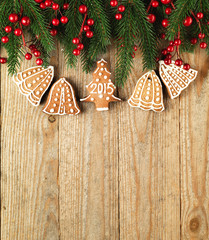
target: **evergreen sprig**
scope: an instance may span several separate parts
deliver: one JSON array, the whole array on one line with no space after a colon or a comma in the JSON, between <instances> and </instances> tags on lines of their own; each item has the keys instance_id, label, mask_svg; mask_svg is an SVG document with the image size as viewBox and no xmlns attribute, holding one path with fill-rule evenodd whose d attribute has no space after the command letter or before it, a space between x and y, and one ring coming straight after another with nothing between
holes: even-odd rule
<instances>
[{"instance_id":1,"label":"evergreen sprig","mask_svg":"<svg viewBox=\"0 0 209 240\"><path fill-rule=\"evenodd\" d=\"M156 8L151 7L151 0L120 0L118 4L123 4L126 8L122 15L122 19L119 21L115 19L115 14L118 13L118 6L114 8L110 6L110 0L55 0L60 6L61 11L55 11L51 8L41 9L35 0L0 0L0 37L9 36L9 42L0 44L6 49L8 56L8 70L10 74L16 73L24 56L28 49L24 46L22 36L16 37L13 32L7 34L4 29L6 25L12 25L13 29L22 27L25 36L31 40L30 42L35 44L41 52L41 57L44 61L44 65L48 65L49 54L54 48L55 40L59 41L64 47L65 56L67 65L71 67L76 66L78 56L74 56L72 52L77 47L72 42L73 38L79 37L81 42L84 44L84 48L81 52L81 59L84 71L89 72L100 55L106 52L108 46L113 43L116 48L116 67L115 80L117 85L123 86L132 70L135 52L134 49L135 46L141 50L143 61L143 68L151 69L155 68L157 52L161 55L162 45L161 33L166 33L166 40L174 40L180 36L182 43L178 50L178 56L183 52L192 52L196 46L191 44L191 40L194 36L198 39L199 32L206 34L204 40L199 38L199 43L203 41L208 44L207 51L209 55L209 0L173 0L171 5L163 5L159 0L160 6ZM85 32L81 28L85 14L79 13L79 5L84 4L88 7L87 18L93 18L95 23L91 26L94 36L88 39ZM19 17L28 16L32 23L27 27L21 26L19 22L11 24L8 18L11 13L17 13ZM59 18L63 15L68 17L69 20L67 24L61 24L55 27L51 24L52 18ZM187 16L193 17L193 24L189 27L184 27L183 22ZM156 20L153 24L149 23L148 18L149 13L156 15ZM169 22L169 26L165 29L162 25L162 19L168 18ZM195 15L199 12L204 12L204 18L198 21ZM51 28L57 29L58 33L56 37L52 37L50 33ZM168 6L172 7L172 11L170 15L165 15L165 10ZM69 10L63 10L63 3L69 3Z\"/></svg>"},{"instance_id":2,"label":"evergreen sprig","mask_svg":"<svg viewBox=\"0 0 209 240\"><path fill-rule=\"evenodd\" d=\"M117 59L116 64L116 81L117 85L124 85L125 82L130 73L133 66L134 48L135 45L139 46L142 52L143 60L143 67L145 68L152 69L156 64L155 60L156 56L156 38L153 30L151 24L147 20L147 14L143 2L139 0L134 0L125 5L125 0L124 3L126 10L121 21L119 21L115 28L116 28Z\"/></svg>"}]
</instances>

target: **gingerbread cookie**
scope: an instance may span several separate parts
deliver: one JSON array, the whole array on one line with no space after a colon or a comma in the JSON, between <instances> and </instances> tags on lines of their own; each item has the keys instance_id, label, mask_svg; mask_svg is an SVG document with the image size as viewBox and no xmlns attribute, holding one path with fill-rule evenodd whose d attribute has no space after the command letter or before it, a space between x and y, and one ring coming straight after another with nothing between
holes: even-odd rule
<instances>
[{"instance_id":1,"label":"gingerbread cookie","mask_svg":"<svg viewBox=\"0 0 209 240\"><path fill-rule=\"evenodd\" d=\"M65 114L72 115L76 115L81 112L77 104L73 88L72 88L71 84L68 83L65 78L61 78L55 83L53 85L51 89L46 103L43 109L43 113L44 112L51 115L67 115Z\"/></svg>"},{"instance_id":2,"label":"gingerbread cookie","mask_svg":"<svg viewBox=\"0 0 209 240\"><path fill-rule=\"evenodd\" d=\"M111 73L107 70L107 62L103 59L97 62L97 68L95 72L93 74L93 81L88 85L87 86L87 90L89 91L90 95L85 98L80 100L80 101L87 102L94 102L96 106L96 110L99 111L104 111L109 109L109 103L112 102L120 101L122 100L118 98L113 95L115 88L114 84L111 81L110 77Z\"/></svg>"},{"instance_id":3,"label":"gingerbread cookie","mask_svg":"<svg viewBox=\"0 0 209 240\"><path fill-rule=\"evenodd\" d=\"M38 106L40 102L42 97L50 85L54 76L54 67L50 66L46 69L42 67L33 67L19 73L13 77L14 82L18 85L20 91L23 95L27 96L27 98L34 106Z\"/></svg>"},{"instance_id":4,"label":"gingerbread cookie","mask_svg":"<svg viewBox=\"0 0 209 240\"><path fill-rule=\"evenodd\" d=\"M159 61L160 66L159 69L160 75L162 80L166 86L166 87L171 98L172 99L178 97L183 90L188 87L188 86L197 76L197 71L193 69L185 70L184 71L183 66L180 67L176 66L174 61L169 65L167 65L163 62L165 61Z\"/></svg>"},{"instance_id":5,"label":"gingerbread cookie","mask_svg":"<svg viewBox=\"0 0 209 240\"><path fill-rule=\"evenodd\" d=\"M156 112L160 112L164 110L163 97L162 86L160 81L158 77L155 72L156 71L149 71L141 77L138 81L134 91L128 102L131 107L136 107L140 108L144 110L152 110Z\"/></svg>"}]
</instances>

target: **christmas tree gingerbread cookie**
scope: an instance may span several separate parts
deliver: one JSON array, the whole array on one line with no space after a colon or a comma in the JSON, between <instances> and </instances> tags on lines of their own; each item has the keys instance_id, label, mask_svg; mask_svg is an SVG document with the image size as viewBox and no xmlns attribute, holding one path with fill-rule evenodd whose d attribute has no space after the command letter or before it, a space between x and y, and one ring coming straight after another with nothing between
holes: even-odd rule
<instances>
[{"instance_id":1,"label":"christmas tree gingerbread cookie","mask_svg":"<svg viewBox=\"0 0 209 240\"><path fill-rule=\"evenodd\" d=\"M142 109L143 110L152 110L156 112L160 112L164 110L163 97L162 86L160 80L156 74L155 71L149 71L141 77L138 81L134 91L128 102L131 107L137 107Z\"/></svg>"},{"instance_id":2,"label":"christmas tree gingerbread cookie","mask_svg":"<svg viewBox=\"0 0 209 240\"><path fill-rule=\"evenodd\" d=\"M189 84L197 77L197 73L198 73L196 70L192 69L187 70L183 69L183 65L180 67L175 65L175 64L174 60L170 65L167 65L163 62L165 61L159 61L160 66L159 69L160 75L162 80L166 86L166 87L171 98L172 99L178 97L183 90L188 87Z\"/></svg>"},{"instance_id":3,"label":"christmas tree gingerbread cookie","mask_svg":"<svg viewBox=\"0 0 209 240\"><path fill-rule=\"evenodd\" d=\"M55 83L53 85L51 89L46 103L43 109L43 112L52 115L67 115L65 114L72 115L76 115L80 113L80 110L76 101L74 91L70 83L67 82L65 78L61 78Z\"/></svg>"},{"instance_id":4,"label":"christmas tree gingerbread cookie","mask_svg":"<svg viewBox=\"0 0 209 240\"><path fill-rule=\"evenodd\" d=\"M33 67L28 69L13 76L13 78L14 82L18 85L19 89L19 90L23 95L27 96L27 98L34 106L38 106L40 103L42 97L50 85L54 76L54 67L50 66L46 69L42 67Z\"/></svg>"},{"instance_id":5,"label":"christmas tree gingerbread cookie","mask_svg":"<svg viewBox=\"0 0 209 240\"><path fill-rule=\"evenodd\" d=\"M104 111L109 109L109 103L111 102L115 102L120 101L122 100L118 98L113 95L114 91L115 91L115 87L110 78L111 74L107 69L107 62L103 59L97 62L97 68L93 74L93 79L87 87L88 92L89 90L90 95L85 98L80 100L80 101L87 102L94 102L96 106L96 110L99 111Z\"/></svg>"}]
</instances>

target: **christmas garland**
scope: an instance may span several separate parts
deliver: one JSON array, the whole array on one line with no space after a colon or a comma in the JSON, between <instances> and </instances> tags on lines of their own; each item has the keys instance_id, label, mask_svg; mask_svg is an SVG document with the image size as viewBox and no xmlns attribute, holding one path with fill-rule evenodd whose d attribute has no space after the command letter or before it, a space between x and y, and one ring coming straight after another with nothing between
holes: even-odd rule
<instances>
[{"instance_id":1,"label":"christmas garland","mask_svg":"<svg viewBox=\"0 0 209 240\"><path fill-rule=\"evenodd\" d=\"M188 71L191 66L182 59L182 52L192 52L197 45L209 52L208 46L209 42L209 1L207 0L136 0L65 0L1 0L0 5L0 30L1 46L5 48L8 56L0 56L0 64L8 63L8 71L12 75L18 71L20 64L23 59L30 60L35 56L37 65L47 66L50 54L54 47L57 40L63 45L66 59L67 66L75 66L79 55L82 61L84 71L89 72L96 61L99 54L105 53L107 48L110 44L114 44L117 50L116 59L115 81L117 85L123 85L127 79L132 69L135 53L138 48L141 50L143 59L143 66L149 70L155 68L158 61L162 59L167 66L172 65L175 58L175 65ZM168 40L168 47L161 50L162 42Z\"/></svg>"}]
</instances>

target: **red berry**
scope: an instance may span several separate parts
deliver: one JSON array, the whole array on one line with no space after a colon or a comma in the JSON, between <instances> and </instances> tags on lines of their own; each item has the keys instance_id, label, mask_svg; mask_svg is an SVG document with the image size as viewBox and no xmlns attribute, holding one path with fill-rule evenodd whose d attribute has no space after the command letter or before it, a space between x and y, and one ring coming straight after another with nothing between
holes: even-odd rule
<instances>
[{"instance_id":1,"label":"red berry","mask_svg":"<svg viewBox=\"0 0 209 240\"><path fill-rule=\"evenodd\" d=\"M174 41L170 41L169 44L171 46L175 46L175 45Z\"/></svg>"},{"instance_id":2,"label":"red berry","mask_svg":"<svg viewBox=\"0 0 209 240\"><path fill-rule=\"evenodd\" d=\"M171 63L171 59L169 58L165 58L164 62L166 65L170 65Z\"/></svg>"},{"instance_id":3,"label":"red berry","mask_svg":"<svg viewBox=\"0 0 209 240\"><path fill-rule=\"evenodd\" d=\"M32 58L32 54L28 53L25 54L25 59L27 60L31 60Z\"/></svg>"},{"instance_id":4,"label":"red berry","mask_svg":"<svg viewBox=\"0 0 209 240\"><path fill-rule=\"evenodd\" d=\"M32 48L34 49L31 49L31 51L34 55L35 51L37 51L37 49L36 48Z\"/></svg>"},{"instance_id":5,"label":"red berry","mask_svg":"<svg viewBox=\"0 0 209 240\"><path fill-rule=\"evenodd\" d=\"M63 5L63 9L66 10L69 8L69 3L64 3Z\"/></svg>"},{"instance_id":6,"label":"red berry","mask_svg":"<svg viewBox=\"0 0 209 240\"><path fill-rule=\"evenodd\" d=\"M5 28L5 32L10 33L12 31L12 27L10 26L6 26Z\"/></svg>"},{"instance_id":7,"label":"red berry","mask_svg":"<svg viewBox=\"0 0 209 240\"><path fill-rule=\"evenodd\" d=\"M53 3L52 8L54 10L58 10L59 8L59 4L55 3Z\"/></svg>"},{"instance_id":8,"label":"red berry","mask_svg":"<svg viewBox=\"0 0 209 240\"><path fill-rule=\"evenodd\" d=\"M68 18L66 16L62 16L60 20L63 24L66 24L68 22Z\"/></svg>"},{"instance_id":9,"label":"red berry","mask_svg":"<svg viewBox=\"0 0 209 240\"><path fill-rule=\"evenodd\" d=\"M196 16L197 16L198 19L202 19L204 16L205 15L201 12L198 12Z\"/></svg>"},{"instance_id":10,"label":"red berry","mask_svg":"<svg viewBox=\"0 0 209 240\"><path fill-rule=\"evenodd\" d=\"M133 52L131 56L133 57L131 58L135 58L135 52Z\"/></svg>"},{"instance_id":11,"label":"red berry","mask_svg":"<svg viewBox=\"0 0 209 240\"><path fill-rule=\"evenodd\" d=\"M80 43L77 45L77 49L82 50L83 50L84 46L82 43Z\"/></svg>"},{"instance_id":12,"label":"red berry","mask_svg":"<svg viewBox=\"0 0 209 240\"><path fill-rule=\"evenodd\" d=\"M163 33L161 35L161 39L165 39L166 35L167 34Z\"/></svg>"},{"instance_id":13,"label":"red berry","mask_svg":"<svg viewBox=\"0 0 209 240\"><path fill-rule=\"evenodd\" d=\"M76 45L79 44L80 41L79 38L73 38L72 43Z\"/></svg>"},{"instance_id":14,"label":"red berry","mask_svg":"<svg viewBox=\"0 0 209 240\"><path fill-rule=\"evenodd\" d=\"M192 43L190 44L196 44L197 42L197 38L192 38L190 42Z\"/></svg>"},{"instance_id":15,"label":"red berry","mask_svg":"<svg viewBox=\"0 0 209 240\"><path fill-rule=\"evenodd\" d=\"M171 1L172 0L161 0L162 4L169 4Z\"/></svg>"},{"instance_id":16,"label":"red berry","mask_svg":"<svg viewBox=\"0 0 209 240\"><path fill-rule=\"evenodd\" d=\"M44 0L35 0L36 3L40 3Z\"/></svg>"},{"instance_id":17,"label":"red berry","mask_svg":"<svg viewBox=\"0 0 209 240\"><path fill-rule=\"evenodd\" d=\"M169 52L166 56L167 59L171 59L172 57L172 56Z\"/></svg>"},{"instance_id":18,"label":"red berry","mask_svg":"<svg viewBox=\"0 0 209 240\"><path fill-rule=\"evenodd\" d=\"M135 44L134 49L134 51L137 51L137 46Z\"/></svg>"},{"instance_id":19,"label":"red berry","mask_svg":"<svg viewBox=\"0 0 209 240\"><path fill-rule=\"evenodd\" d=\"M125 10L125 6L123 5L119 5L118 8L119 13L120 12L124 12Z\"/></svg>"},{"instance_id":20,"label":"red berry","mask_svg":"<svg viewBox=\"0 0 209 240\"><path fill-rule=\"evenodd\" d=\"M198 36L200 39L204 39L205 38L205 34L203 33L199 33Z\"/></svg>"},{"instance_id":21,"label":"red berry","mask_svg":"<svg viewBox=\"0 0 209 240\"><path fill-rule=\"evenodd\" d=\"M150 23L154 23L156 20L156 16L153 14L149 14L148 16L148 20Z\"/></svg>"},{"instance_id":22,"label":"red berry","mask_svg":"<svg viewBox=\"0 0 209 240\"><path fill-rule=\"evenodd\" d=\"M92 38L93 36L93 32L92 31L88 31L87 30L86 35L88 38Z\"/></svg>"},{"instance_id":23,"label":"red berry","mask_svg":"<svg viewBox=\"0 0 209 240\"><path fill-rule=\"evenodd\" d=\"M52 2L51 0L46 0L45 3L45 4L47 7L51 6Z\"/></svg>"},{"instance_id":24,"label":"red berry","mask_svg":"<svg viewBox=\"0 0 209 240\"><path fill-rule=\"evenodd\" d=\"M14 34L17 36L21 36L23 32L22 31L20 28L18 28L14 30Z\"/></svg>"},{"instance_id":25,"label":"red berry","mask_svg":"<svg viewBox=\"0 0 209 240\"><path fill-rule=\"evenodd\" d=\"M22 25L27 26L29 26L31 22L29 17L25 16L21 19L21 21Z\"/></svg>"},{"instance_id":26,"label":"red berry","mask_svg":"<svg viewBox=\"0 0 209 240\"><path fill-rule=\"evenodd\" d=\"M6 36L5 36L1 38L2 43L7 43L9 40L10 39Z\"/></svg>"},{"instance_id":27,"label":"red berry","mask_svg":"<svg viewBox=\"0 0 209 240\"><path fill-rule=\"evenodd\" d=\"M89 31L90 29L91 28L87 25L84 26L84 31Z\"/></svg>"},{"instance_id":28,"label":"red berry","mask_svg":"<svg viewBox=\"0 0 209 240\"><path fill-rule=\"evenodd\" d=\"M53 18L52 23L54 26L58 26L59 24L59 19L54 19Z\"/></svg>"},{"instance_id":29,"label":"red berry","mask_svg":"<svg viewBox=\"0 0 209 240\"><path fill-rule=\"evenodd\" d=\"M160 59L158 56L156 59L156 61L157 63Z\"/></svg>"},{"instance_id":30,"label":"red berry","mask_svg":"<svg viewBox=\"0 0 209 240\"><path fill-rule=\"evenodd\" d=\"M0 58L0 62L1 64L5 64L7 61L7 59L5 58Z\"/></svg>"},{"instance_id":31,"label":"red berry","mask_svg":"<svg viewBox=\"0 0 209 240\"><path fill-rule=\"evenodd\" d=\"M176 67L177 66L181 66L183 63L184 62L180 59L177 59L175 62Z\"/></svg>"},{"instance_id":32,"label":"red berry","mask_svg":"<svg viewBox=\"0 0 209 240\"><path fill-rule=\"evenodd\" d=\"M36 46L33 44L32 43L29 47L30 50L35 49L36 49Z\"/></svg>"},{"instance_id":33,"label":"red berry","mask_svg":"<svg viewBox=\"0 0 209 240\"><path fill-rule=\"evenodd\" d=\"M34 52L34 56L36 57L40 57L41 56L41 52L37 50L35 51Z\"/></svg>"},{"instance_id":34,"label":"red berry","mask_svg":"<svg viewBox=\"0 0 209 240\"><path fill-rule=\"evenodd\" d=\"M46 7L45 3L41 2L43 3L40 3L40 7L41 9L45 9Z\"/></svg>"},{"instance_id":35,"label":"red berry","mask_svg":"<svg viewBox=\"0 0 209 240\"><path fill-rule=\"evenodd\" d=\"M115 17L117 20L121 20L122 18L122 14L118 13L115 15Z\"/></svg>"},{"instance_id":36,"label":"red berry","mask_svg":"<svg viewBox=\"0 0 209 240\"><path fill-rule=\"evenodd\" d=\"M41 58L37 58L39 59L36 59L36 64L38 65L42 65L43 64L43 60Z\"/></svg>"},{"instance_id":37,"label":"red berry","mask_svg":"<svg viewBox=\"0 0 209 240\"><path fill-rule=\"evenodd\" d=\"M85 14L87 11L88 10L86 5L80 5L79 7L79 11L81 14Z\"/></svg>"},{"instance_id":38,"label":"red berry","mask_svg":"<svg viewBox=\"0 0 209 240\"><path fill-rule=\"evenodd\" d=\"M159 2L155 0L156 1L153 1L151 5L153 6L151 7L157 8L159 6Z\"/></svg>"},{"instance_id":39,"label":"red berry","mask_svg":"<svg viewBox=\"0 0 209 240\"><path fill-rule=\"evenodd\" d=\"M17 22L18 20L18 15L15 13L13 13L9 15L9 21L13 23Z\"/></svg>"},{"instance_id":40,"label":"red berry","mask_svg":"<svg viewBox=\"0 0 209 240\"><path fill-rule=\"evenodd\" d=\"M52 29L51 28L50 33L52 36L56 36L58 31L56 29Z\"/></svg>"},{"instance_id":41,"label":"red berry","mask_svg":"<svg viewBox=\"0 0 209 240\"><path fill-rule=\"evenodd\" d=\"M73 52L74 55L76 56L80 55L80 50L78 49L74 49Z\"/></svg>"},{"instance_id":42,"label":"red berry","mask_svg":"<svg viewBox=\"0 0 209 240\"><path fill-rule=\"evenodd\" d=\"M186 17L186 18L183 22L184 26L189 27L192 23L193 22L192 17L188 17L190 16Z\"/></svg>"},{"instance_id":43,"label":"red berry","mask_svg":"<svg viewBox=\"0 0 209 240\"><path fill-rule=\"evenodd\" d=\"M163 19L162 22L162 26L166 28L166 26L167 28L169 24L168 19Z\"/></svg>"},{"instance_id":44,"label":"red berry","mask_svg":"<svg viewBox=\"0 0 209 240\"><path fill-rule=\"evenodd\" d=\"M174 51L174 47L169 45L167 48L168 53L169 52L173 52Z\"/></svg>"},{"instance_id":45,"label":"red berry","mask_svg":"<svg viewBox=\"0 0 209 240\"><path fill-rule=\"evenodd\" d=\"M168 16L172 11L173 10L169 7L168 6L165 10L165 12Z\"/></svg>"},{"instance_id":46,"label":"red berry","mask_svg":"<svg viewBox=\"0 0 209 240\"><path fill-rule=\"evenodd\" d=\"M183 67L185 70L189 70L190 69L190 65L187 63L185 63Z\"/></svg>"},{"instance_id":47,"label":"red berry","mask_svg":"<svg viewBox=\"0 0 209 240\"><path fill-rule=\"evenodd\" d=\"M201 48L204 49L207 47L207 43L205 42L201 42L200 45Z\"/></svg>"},{"instance_id":48,"label":"red berry","mask_svg":"<svg viewBox=\"0 0 209 240\"><path fill-rule=\"evenodd\" d=\"M87 20L87 24L90 26L94 25L94 20L90 18Z\"/></svg>"},{"instance_id":49,"label":"red berry","mask_svg":"<svg viewBox=\"0 0 209 240\"><path fill-rule=\"evenodd\" d=\"M182 45L181 44L181 40L179 39L175 39L174 42L176 46Z\"/></svg>"},{"instance_id":50,"label":"red berry","mask_svg":"<svg viewBox=\"0 0 209 240\"><path fill-rule=\"evenodd\" d=\"M167 55L167 49L163 49L161 53L163 54L161 55Z\"/></svg>"},{"instance_id":51,"label":"red berry","mask_svg":"<svg viewBox=\"0 0 209 240\"><path fill-rule=\"evenodd\" d=\"M110 3L110 4L112 7L116 7L118 5L118 1L116 0L111 0Z\"/></svg>"}]
</instances>

